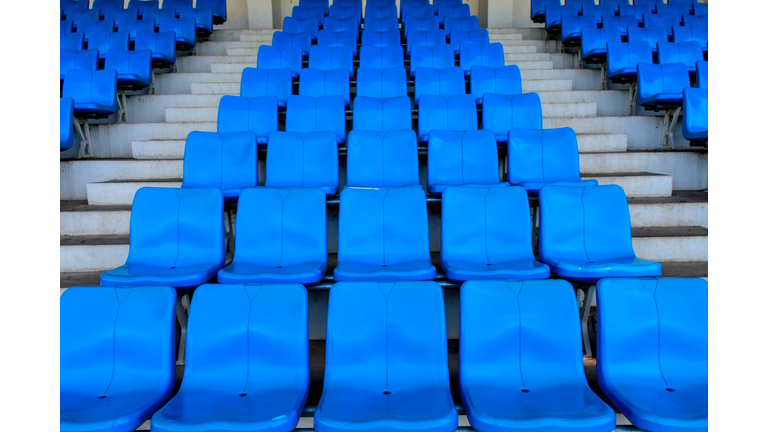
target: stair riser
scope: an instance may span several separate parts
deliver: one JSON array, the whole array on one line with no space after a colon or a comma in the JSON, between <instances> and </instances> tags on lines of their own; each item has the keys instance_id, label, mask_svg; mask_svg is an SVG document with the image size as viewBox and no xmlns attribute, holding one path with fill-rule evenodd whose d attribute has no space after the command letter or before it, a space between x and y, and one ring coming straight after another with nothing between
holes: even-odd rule
<instances>
[{"instance_id":1,"label":"stair riser","mask_svg":"<svg viewBox=\"0 0 768 432\"><path fill-rule=\"evenodd\" d=\"M93 142L93 150L95 158L132 158L131 142L143 140L186 140L187 135L193 131L216 131L217 126L215 122L207 123L188 123L157 123L135 124L114 124L91 126L91 138ZM75 158L76 154L71 156Z\"/></svg>"},{"instance_id":2,"label":"stair riser","mask_svg":"<svg viewBox=\"0 0 768 432\"><path fill-rule=\"evenodd\" d=\"M168 140L166 141L134 141L131 143L132 147L132 154L134 159L147 160L156 160L183 159L186 140Z\"/></svg>"},{"instance_id":3,"label":"stair riser","mask_svg":"<svg viewBox=\"0 0 768 432\"><path fill-rule=\"evenodd\" d=\"M592 177L588 175L582 175L582 179L597 179L599 185L604 185L615 184L621 186L628 197L667 197L672 195L672 176L628 176L606 177Z\"/></svg>"},{"instance_id":4,"label":"stair riser","mask_svg":"<svg viewBox=\"0 0 768 432\"><path fill-rule=\"evenodd\" d=\"M268 36L266 37L262 37L261 40L253 41L236 41L214 42L206 42L198 45L197 50L197 56L217 56L228 55L228 50L235 49L253 49L257 50L261 45L271 45L271 41L272 37Z\"/></svg>"},{"instance_id":5,"label":"stair riser","mask_svg":"<svg viewBox=\"0 0 768 432\"><path fill-rule=\"evenodd\" d=\"M580 167L582 172L595 173L620 173L649 172L669 175L674 178L673 186L675 190L702 190L708 188L708 157L707 153L691 152L625 152L619 153L580 154Z\"/></svg>"},{"instance_id":6,"label":"stair riser","mask_svg":"<svg viewBox=\"0 0 768 432\"><path fill-rule=\"evenodd\" d=\"M142 187L180 188L182 182L161 182L155 183L147 182L145 183L91 183L87 185L87 197L89 205L131 205L136 191Z\"/></svg>"},{"instance_id":7,"label":"stair riser","mask_svg":"<svg viewBox=\"0 0 768 432\"><path fill-rule=\"evenodd\" d=\"M658 261L675 262L708 261L708 237L704 236L696 236L692 237L665 237L633 238L632 242L635 253L639 258L644 259Z\"/></svg>"},{"instance_id":8,"label":"stair riser","mask_svg":"<svg viewBox=\"0 0 768 432\"><path fill-rule=\"evenodd\" d=\"M582 118L556 118L544 119L543 124L544 129L570 127L578 134L610 134L623 133L628 135L628 150L659 150L661 142L663 117L637 116L630 117L604 117ZM675 129L675 148L680 149L690 149L689 142L682 137L682 122L678 122Z\"/></svg>"},{"instance_id":9,"label":"stair riser","mask_svg":"<svg viewBox=\"0 0 768 432\"><path fill-rule=\"evenodd\" d=\"M96 160L60 161L60 199L67 200L81 200L87 198L87 189L86 185L90 183L129 179L169 179L182 178L183 172L183 161L179 160L174 161L162 160L127 160Z\"/></svg>"},{"instance_id":10,"label":"stair riser","mask_svg":"<svg viewBox=\"0 0 768 432\"><path fill-rule=\"evenodd\" d=\"M544 53L559 53L556 42L554 41L532 40L515 40L507 39L491 38L490 42L493 43L498 42L503 44L505 53L510 53L509 48L520 46L533 46L537 50L533 52Z\"/></svg>"},{"instance_id":11,"label":"stair riser","mask_svg":"<svg viewBox=\"0 0 768 432\"><path fill-rule=\"evenodd\" d=\"M529 69L521 70L521 78L524 80L539 80L562 79L568 79L573 81L573 90L600 90L600 71L588 69L553 69L549 68L543 69Z\"/></svg>"},{"instance_id":12,"label":"stair riser","mask_svg":"<svg viewBox=\"0 0 768 432\"><path fill-rule=\"evenodd\" d=\"M124 264L127 258L129 249L128 245L89 245L85 246L60 246L60 272L77 272L100 271L112 269Z\"/></svg>"},{"instance_id":13,"label":"stair riser","mask_svg":"<svg viewBox=\"0 0 768 432\"><path fill-rule=\"evenodd\" d=\"M239 83L241 79L241 74L223 74L201 73L171 73L167 74L156 74L155 81L157 90L157 94L163 95L180 94L192 94L192 83L206 83L211 82L222 83L235 82Z\"/></svg>"},{"instance_id":14,"label":"stair riser","mask_svg":"<svg viewBox=\"0 0 768 432\"><path fill-rule=\"evenodd\" d=\"M60 212L60 235L122 235L129 234L130 216L130 211L125 210L123 211L95 211L73 212Z\"/></svg>"},{"instance_id":15,"label":"stair riser","mask_svg":"<svg viewBox=\"0 0 768 432\"><path fill-rule=\"evenodd\" d=\"M534 70L549 69L553 69L553 61L520 61L512 62L514 61L505 60L505 65L517 65L521 71L526 70Z\"/></svg>"},{"instance_id":16,"label":"stair riser","mask_svg":"<svg viewBox=\"0 0 768 432\"><path fill-rule=\"evenodd\" d=\"M270 29L216 29L210 38L214 41L241 41L243 36L258 36L271 38L274 32L280 30Z\"/></svg>"}]
</instances>

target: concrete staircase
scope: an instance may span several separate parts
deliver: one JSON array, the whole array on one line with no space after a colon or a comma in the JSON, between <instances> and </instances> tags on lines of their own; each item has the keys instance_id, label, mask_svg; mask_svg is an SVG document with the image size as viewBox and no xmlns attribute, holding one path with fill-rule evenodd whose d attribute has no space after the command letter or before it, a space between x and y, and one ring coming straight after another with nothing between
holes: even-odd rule
<instances>
[{"instance_id":1,"label":"concrete staircase","mask_svg":"<svg viewBox=\"0 0 768 432\"><path fill-rule=\"evenodd\" d=\"M629 198L633 229L633 243L638 257L663 261L666 275L706 276L708 255L707 151L689 148L678 127L675 140L676 150L658 151L661 138L662 117L650 115L627 116L628 91L620 86L600 91L600 71L596 69L578 69L577 55L558 52L555 41L546 41L541 29L490 29L491 42L501 42L504 46L506 63L521 67L524 92L537 92L542 100L545 128L572 127L577 134L583 178L597 179L600 184L618 184L624 188ZM128 98L130 124L111 124L107 121L91 127L96 159L86 160L63 159L60 164L61 186L60 259L63 287L84 281L78 275L87 275L86 281L93 281L97 272L123 264L128 254L130 207L135 191L141 187L180 187L183 170L184 143L188 133L195 130L216 131L218 101L224 94L239 95L240 75L244 67L255 67L258 46L271 43L273 30L216 30L210 42L198 43L197 56L179 57L177 73L156 75L157 95L133 95ZM432 252L439 252L439 206L429 205ZM329 230L329 252L336 253L335 227ZM345 183L345 154L341 151L340 182ZM265 153L260 153L261 180L263 185ZM337 213L337 207L329 203L329 218ZM427 179L422 166L422 184Z\"/></svg>"}]
</instances>

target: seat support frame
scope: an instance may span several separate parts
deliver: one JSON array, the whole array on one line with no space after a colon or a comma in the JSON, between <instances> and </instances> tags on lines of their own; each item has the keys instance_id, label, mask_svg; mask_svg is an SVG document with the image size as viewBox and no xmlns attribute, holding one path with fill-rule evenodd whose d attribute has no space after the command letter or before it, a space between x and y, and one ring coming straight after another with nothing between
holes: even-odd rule
<instances>
[{"instance_id":1,"label":"seat support frame","mask_svg":"<svg viewBox=\"0 0 768 432\"><path fill-rule=\"evenodd\" d=\"M637 106L638 86L636 81L630 83L629 94L629 101L628 112L630 116L637 115Z\"/></svg>"},{"instance_id":2,"label":"seat support frame","mask_svg":"<svg viewBox=\"0 0 768 432\"><path fill-rule=\"evenodd\" d=\"M117 94L118 109L117 116L117 124L124 123L128 123L129 121L128 117L127 104L127 98L125 89L118 89Z\"/></svg>"},{"instance_id":3,"label":"seat support frame","mask_svg":"<svg viewBox=\"0 0 768 432\"><path fill-rule=\"evenodd\" d=\"M92 144L90 134L90 130L87 118L76 118L75 116L73 123L75 129L80 139L80 145L78 153L78 159L87 158L93 158Z\"/></svg>"},{"instance_id":4,"label":"seat support frame","mask_svg":"<svg viewBox=\"0 0 768 432\"><path fill-rule=\"evenodd\" d=\"M664 115L663 126L660 149L665 150L672 150L675 148L674 143L674 130L683 107L677 107L675 108L671 108L666 110Z\"/></svg>"},{"instance_id":5,"label":"seat support frame","mask_svg":"<svg viewBox=\"0 0 768 432\"><path fill-rule=\"evenodd\" d=\"M226 265L229 265L233 261L235 249L235 227L234 223L236 216L235 211L236 207L225 208L224 219L225 234L226 254Z\"/></svg>"},{"instance_id":6,"label":"seat support frame","mask_svg":"<svg viewBox=\"0 0 768 432\"><path fill-rule=\"evenodd\" d=\"M153 95L151 94L156 94L155 79L155 72L153 67L151 70L151 83L149 87L148 88L148 94Z\"/></svg>"},{"instance_id":7,"label":"seat support frame","mask_svg":"<svg viewBox=\"0 0 768 432\"><path fill-rule=\"evenodd\" d=\"M579 287L577 290L577 302L581 305L580 312L580 318L582 338L582 342L584 353L584 358L594 358L589 338L588 326L588 322L591 305L595 302L596 292L596 285L591 285L587 287Z\"/></svg>"},{"instance_id":8,"label":"seat support frame","mask_svg":"<svg viewBox=\"0 0 768 432\"><path fill-rule=\"evenodd\" d=\"M180 326L181 330L179 345L178 357L176 363L177 366L183 366L185 362L186 336L189 311L190 299L189 293L185 293L177 295L176 310L176 316Z\"/></svg>"},{"instance_id":9,"label":"seat support frame","mask_svg":"<svg viewBox=\"0 0 768 432\"><path fill-rule=\"evenodd\" d=\"M608 89L607 68L606 62L602 62L601 64L600 62L601 70L601 90L606 90Z\"/></svg>"}]
</instances>

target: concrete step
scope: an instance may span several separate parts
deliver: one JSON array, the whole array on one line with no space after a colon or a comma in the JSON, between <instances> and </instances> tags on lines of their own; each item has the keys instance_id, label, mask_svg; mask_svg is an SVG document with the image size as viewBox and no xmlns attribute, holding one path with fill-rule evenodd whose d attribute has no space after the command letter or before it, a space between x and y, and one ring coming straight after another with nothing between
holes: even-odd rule
<instances>
[{"instance_id":1,"label":"concrete step","mask_svg":"<svg viewBox=\"0 0 768 432\"><path fill-rule=\"evenodd\" d=\"M272 29L232 29L222 30L216 29L213 33L211 37L213 41L240 41L243 36L267 36L271 39L273 33L280 30Z\"/></svg>"},{"instance_id":2,"label":"concrete step","mask_svg":"<svg viewBox=\"0 0 768 432\"><path fill-rule=\"evenodd\" d=\"M557 118L594 117L597 115L597 104L593 103L542 103L542 114L543 118Z\"/></svg>"},{"instance_id":3,"label":"concrete step","mask_svg":"<svg viewBox=\"0 0 768 432\"><path fill-rule=\"evenodd\" d=\"M60 236L60 272L87 272L108 270L123 265L127 259L129 248L129 235L105 235L103 236Z\"/></svg>"},{"instance_id":4,"label":"concrete step","mask_svg":"<svg viewBox=\"0 0 768 432\"><path fill-rule=\"evenodd\" d=\"M504 51L505 55L512 54L533 54L539 52L535 45L504 45Z\"/></svg>"},{"instance_id":5,"label":"concrete step","mask_svg":"<svg viewBox=\"0 0 768 432\"><path fill-rule=\"evenodd\" d=\"M549 92L570 91L573 87L573 80L522 80L522 92Z\"/></svg>"},{"instance_id":6,"label":"concrete step","mask_svg":"<svg viewBox=\"0 0 768 432\"><path fill-rule=\"evenodd\" d=\"M237 63L212 63L210 66L210 72L215 73L232 73L241 74L244 69L248 67L256 68L258 63L254 62L249 64Z\"/></svg>"},{"instance_id":7,"label":"concrete step","mask_svg":"<svg viewBox=\"0 0 768 432\"><path fill-rule=\"evenodd\" d=\"M87 200L89 205L131 205L136 191L142 187L154 187L179 188L182 183L181 176L175 179L155 179L151 180L145 179L114 180L87 184ZM181 161L164 161L167 162L175 162L181 165Z\"/></svg>"},{"instance_id":8,"label":"concrete step","mask_svg":"<svg viewBox=\"0 0 768 432\"><path fill-rule=\"evenodd\" d=\"M493 37L489 40L492 43L496 42L501 43L504 47L504 52L509 53L508 49L512 47L521 46L532 46L536 47L536 52L541 53L557 53L559 52L556 41L533 40L527 39L523 40L503 39Z\"/></svg>"},{"instance_id":9,"label":"concrete step","mask_svg":"<svg viewBox=\"0 0 768 432\"><path fill-rule=\"evenodd\" d=\"M185 140L148 140L144 141L131 141L133 159L144 160L183 159L184 153Z\"/></svg>"},{"instance_id":10,"label":"concrete step","mask_svg":"<svg viewBox=\"0 0 768 432\"><path fill-rule=\"evenodd\" d=\"M191 87L193 83L201 83L214 82L219 83L240 82L241 78L241 74L231 73L232 74L220 73L171 73L167 74L156 74L155 81L157 90L157 94L163 95L178 94L191 94Z\"/></svg>"},{"instance_id":11,"label":"concrete step","mask_svg":"<svg viewBox=\"0 0 768 432\"><path fill-rule=\"evenodd\" d=\"M114 206L104 206L88 205L87 201L79 200L61 200L60 205L60 235L74 236L87 235L125 235L129 233L131 205Z\"/></svg>"},{"instance_id":12,"label":"concrete step","mask_svg":"<svg viewBox=\"0 0 768 432\"><path fill-rule=\"evenodd\" d=\"M531 61L548 61L552 60L553 54L549 53L510 53L505 50L505 60L508 62Z\"/></svg>"},{"instance_id":13,"label":"concrete step","mask_svg":"<svg viewBox=\"0 0 768 432\"><path fill-rule=\"evenodd\" d=\"M245 42L257 42L271 44L273 36L272 34L268 35L244 35L240 36L240 41Z\"/></svg>"},{"instance_id":14,"label":"concrete step","mask_svg":"<svg viewBox=\"0 0 768 432\"><path fill-rule=\"evenodd\" d=\"M225 55L211 56L199 56L178 57L176 65L179 72L186 73L193 73L220 72L222 71L213 70L211 66L213 63L220 64L250 63L255 64L257 61L257 56L229 56Z\"/></svg>"},{"instance_id":15,"label":"concrete step","mask_svg":"<svg viewBox=\"0 0 768 432\"><path fill-rule=\"evenodd\" d=\"M524 80L546 80L567 79L573 81L573 90L600 90L600 71L589 69L553 69L549 68L539 69L521 69L521 78Z\"/></svg>"},{"instance_id":16,"label":"concrete step","mask_svg":"<svg viewBox=\"0 0 768 432\"><path fill-rule=\"evenodd\" d=\"M578 61L576 56L572 54L556 53L517 54L505 54L505 64L518 64L519 62L540 61L553 61L553 69L572 69L578 67Z\"/></svg>"},{"instance_id":17,"label":"concrete step","mask_svg":"<svg viewBox=\"0 0 768 432\"><path fill-rule=\"evenodd\" d=\"M556 91L542 92L539 96L542 103L597 103L597 116L624 116L628 115L628 110L629 92L609 90L599 91ZM546 83L552 81L546 80L540 80ZM535 79L533 82L539 81Z\"/></svg>"},{"instance_id":18,"label":"concrete step","mask_svg":"<svg viewBox=\"0 0 768 432\"><path fill-rule=\"evenodd\" d=\"M673 180L671 176L659 174L639 172L621 173L591 173L582 171L582 179L596 179L600 185L606 185L613 184L621 186L628 197L669 197L672 193Z\"/></svg>"},{"instance_id":19,"label":"concrete step","mask_svg":"<svg viewBox=\"0 0 768 432\"><path fill-rule=\"evenodd\" d=\"M191 90L192 94L223 95L240 95L240 79L236 82L228 82L216 83L212 82L200 83L193 83L191 86Z\"/></svg>"},{"instance_id":20,"label":"concrete step","mask_svg":"<svg viewBox=\"0 0 768 432\"><path fill-rule=\"evenodd\" d=\"M627 150L627 138L626 134L577 134L577 141L580 153L588 152L592 153L607 152L622 152Z\"/></svg>"},{"instance_id":21,"label":"concrete step","mask_svg":"<svg viewBox=\"0 0 768 432\"><path fill-rule=\"evenodd\" d=\"M586 153L579 154L581 172L598 173L649 172L673 176L673 188L677 190L702 190L708 188L708 162L707 154L699 152L681 151L620 151L616 152Z\"/></svg>"},{"instance_id":22,"label":"concrete step","mask_svg":"<svg viewBox=\"0 0 768 432\"><path fill-rule=\"evenodd\" d=\"M489 42L495 42L510 41L515 40L519 41L523 40L523 33L491 33L489 28Z\"/></svg>"},{"instance_id":23,"label":"concrete step","mask_svg":"<svg viewBox=\"0 0 768 432\"><path fill-rule=\"evenodd\" d=\"M554 69L553 61L513 61L505 58L505 65L517 65L521 71L525 70L529 70Z\"/></svg>"},{"instance_id":24,"label":"concrete step","mask_svg":"<svg viewBox=\"0 0 768 432\"><path fill-rule=\"evenodd\" d=\"M544 40L546 34L543 28L504 28L500 29L488 29L489 35L489 39L500 38L504 37L506 35L510 35L521 34L523 39L536 40Z\"/></svg>"},{"instance_id":25,"label":"concrete step","mask_svg":"<svg viewBox=\"0 0 768 432\"><path fill-rule=\"evenodd\" d=\"M663 117L653 116L601 116L603 117L579 118L554 118L544 119L543 124L544 129L570 127L578 134L599 134L624 133L628 135L628 150L658 150L661 142ZM676 149L691 150L687 140L682 137L682 122L678 122L675 132L675 143Z\"/></svg>"},{"instance_id":26,"label":"concrete step","mask_svg":"<svg viewBox=\"0 0 768 432\"><path fill-rule=\"evenodd\" d=\"M708 228L695 226L691 227L683 226L676 227L648 227L632 229L632 242L634 250L638 258L657 261L675 262L708 261Z\"/></svg>"},{"instance_id":27,"label":"concrete step","mask_svg":"<svg viewBox=\"0 0 768 432\"><path fill-rule=\"evenodd\" d=\"M227 48L225 54L228 56L257 56L259 51L258 47L240 47L238 48ZM266 43L263 45L270 45L271 43Z\"/></svg>"},{"instance_id":28,"label":"concrete step","mask_svg":"<svg viewBox=\"0 0 768 432\"><path fill-rule=\"evenodd\" d=\"M198 44L197 49L197 56L216 56L227 55L227 49L258 49L259 46L264 45L271 45L272 35L261 37L261 40L257 41L234 41L212 42L206 42Z\"/></svg>"},{"instance_id":29,"label":"concrete step","mask_svg":"<svg viewBox=\"0 0 768 432\"><path fill-rule=\"evenodd\" d=\"M170 94L172 95L140 95L128 97L127 101L129 113L130 124L137 123L160 123L165 122L165 109L169 107L195 107L218 106L220 95L214 95Z\"/></svg>"},{"instance_id":30,"label":"concrete step","mask_svg":"<svg viewBox=\"0 0 768 432\"><path fill-rule=\"evenodd\" d=\"M123 159L83 159L85 160L60 161L60 199L68 200L77 199L86 199L88 195L89 185L108 181L126 179L174 179L181 178L183 174L183 160L145 160Z\"/></svg>"}]
</instances>

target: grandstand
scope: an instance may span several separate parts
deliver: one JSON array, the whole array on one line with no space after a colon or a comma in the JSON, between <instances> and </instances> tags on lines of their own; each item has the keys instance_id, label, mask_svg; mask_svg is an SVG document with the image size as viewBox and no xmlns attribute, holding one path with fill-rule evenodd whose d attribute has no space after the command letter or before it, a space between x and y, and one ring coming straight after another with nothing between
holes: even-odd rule
<instances>
[{"instance_id":1,"label":"grandstand","mask_svg":"<svg viewBox=\"0 0 768 432\"><path fill-rule=\"evenodd\" d=\"M677 0L341 0L258 1L225 0L61 0L60 192L61 430L316 430L321 431L430 430L707 430L707 384L708 208L708 4ZM492 15L515 12L514 20Z\"/></svg>"}]
</instances>

